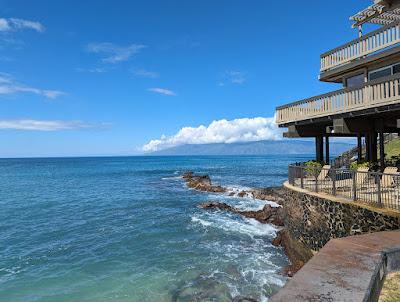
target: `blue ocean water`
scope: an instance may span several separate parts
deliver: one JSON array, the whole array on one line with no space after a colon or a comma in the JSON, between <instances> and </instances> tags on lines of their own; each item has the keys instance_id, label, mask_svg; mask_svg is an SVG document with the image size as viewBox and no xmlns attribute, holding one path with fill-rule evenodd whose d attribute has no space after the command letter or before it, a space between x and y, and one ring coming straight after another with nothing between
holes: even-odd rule
<instances>
[{"instance_id":1,"label":"blue ocean water","mask_svg":"<svg viewBox=\"0 0 400 302\"><path fill-rule=\"evenodd\" d=\"M277 230L274 226L261 224L256 221L223 212L209 212L196 207L200 203L209 200L219 200L244 208L262 208L264 201L198 192L187 189L179 175L188 170L210 175L214 182L233 188L277 186L287 177L287 163L304 160L305 157L283 156L249 157L122 157L88 158L10 159L0 159L0 301L219 301L229 301L236 296L249 297L264 301L286 282L281 270L288 262L281 249L271 245L271 240Z\"/></svg>"}]
</instances>

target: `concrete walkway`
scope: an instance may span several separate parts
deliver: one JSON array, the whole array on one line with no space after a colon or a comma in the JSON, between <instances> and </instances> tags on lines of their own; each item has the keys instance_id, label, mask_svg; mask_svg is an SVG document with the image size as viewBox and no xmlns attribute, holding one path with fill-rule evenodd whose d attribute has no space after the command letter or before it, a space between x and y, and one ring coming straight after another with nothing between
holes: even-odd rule
<instances>
[{"instance_id":1,"label":"concrete walkway","mask_svg":"<svg viewBox=\"0 0 400 302\"><path fill-rule=\"evenodd\" d=\"M400 269L400 231L388 231L330 240L279 292L270 298L269 302L289 302L294 301L298 302L307 301L313 302L324 301L356 302L360 301L376 301L386 273Z\"/></svg>"}]
</instances>

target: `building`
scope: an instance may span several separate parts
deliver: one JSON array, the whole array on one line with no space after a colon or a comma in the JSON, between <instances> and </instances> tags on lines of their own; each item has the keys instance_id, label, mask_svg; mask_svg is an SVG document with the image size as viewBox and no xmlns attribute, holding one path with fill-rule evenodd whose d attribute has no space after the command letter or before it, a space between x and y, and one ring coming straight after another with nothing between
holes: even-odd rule
<instances>
[{"instance_id":1,"label":"building","mask_svg":"<svg viewBox=\"0 0 400 302\"><path fill-rule=\"evenodd\" d=\"M279 126L289 129L283 136L290 138L309 137L315 138L317 161L329 162L329 137L357 137L359 160L362 156L361 145L365 139L366 152L365 159L376 163L380 157L380 167L384 168L384 133L400 133L400 0L375 0L372 5L350 17L358 37L321 55L321 66L319 78L323 82L342 83L344 87L339 90L281 106L276 108L276 121ZM367 33L363 33L363 25L370 23L377 26L377 30ZM378 148L380 154L378 158Z\"/></svg>"}]
</instances>

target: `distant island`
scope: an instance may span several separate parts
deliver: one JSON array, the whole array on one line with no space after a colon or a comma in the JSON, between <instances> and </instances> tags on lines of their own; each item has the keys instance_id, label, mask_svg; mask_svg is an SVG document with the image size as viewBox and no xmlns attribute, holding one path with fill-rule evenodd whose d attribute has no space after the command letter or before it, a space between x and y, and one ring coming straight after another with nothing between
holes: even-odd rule
<instances>
[{"instance_id":1,"label":"distant island","mask_svg":"<svg viewBox=\"0 0 400 302\"><path fill-rule=\"evenodd\" d=\"M286 154L300 155L313 154L315 153L315 144L313 140L281 140L277 141L264 141L248 142L234 143L194 144L190 144L173 147L166 149L149 153L146 155L163 156L190 155L273 155L285 153ZM340 154L349 149L354 145L350 142L332 142L330 146L330 152L333 154Z\"/></svg>"}]
</instances>

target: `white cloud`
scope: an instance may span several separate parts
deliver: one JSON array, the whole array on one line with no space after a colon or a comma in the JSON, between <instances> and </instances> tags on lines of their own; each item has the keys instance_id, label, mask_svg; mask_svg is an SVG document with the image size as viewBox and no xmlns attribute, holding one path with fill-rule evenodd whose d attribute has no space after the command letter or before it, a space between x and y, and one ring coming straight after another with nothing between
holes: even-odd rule
<instances>
[{"instance_id":1,"label":"white cloud","mask_svg":"<svg viewBox=\"0 0 400 302\"><path fill-rule=\"evenodd\" d=\"M0 120L0 129L7 130L17 130L40 131L49 131L70 130L74 130L96 128L104 128L110 125L105 123L99 124L93 124L85 123L81 121L72 121L50 120L45 120L23 119L19 119L17 120Z\"/></svg>"},{"instance_id":2,"label":"white cloud","mask_svg":"<svg viewBox=\"0 0 400 302\"><path fill-rule=\"evenodd\" d=\"M34 30L38 32L43 32L45 29L43 25L41 23L29 20L20 19L16 18L7 18L9 19L4 18L0 18L0 32L7 32L14 31L22 29L30 29Z\"/></svg>"},{"instance_id":3,"label":"white cloud","mask_svg":"<svg viewBox=\"0 0 400 302\"><path fill-rule=\"evenodd\" d=\"M171 96L176 96L176 93L173 91L168 89L160 88L149 88L148 91L164 95Z\"/></svg>"},{"instance_id":4,"label":"white cloud","mask_svg":"<svg viewBox=\"0 0 400 302\"><path fill-rule=\"evenodd\" d=\"M32 87L15 82L11 76L5 73L0 73L0 95L9 95L19 93L31 93L43 96L49 99L55 99L60 96L65 95L65 93L61 91L57 90L53 90L41 89Z\"/></svg>"},{"instance_id":5,"label":"white cloud","mask_svg":"<svg viewBox=\"0 0 400 302\"><path fill-rule=\"evenodd\" d=\"M188 144L230 143L266 140L279 140L282 136L282 130L280 130L275 122L275 117L269 118L258 117L254 118L244 118L227 121L226 119L214 121L207 126L202 125L198 127L185 127L181 129L174 136L167 136L163 135L160 139L152 140L143 146L142 150L146 152L152 152L176 146Z\"/></svg>"},{"instance_id":6,"label":"white cloud","mask_svg":"<svg viewBox=\"0 0 400 302\"><path fill-rule=\"evenodd\" d=\"M158 78L160 73L156 72L143 69L139 69L137 70L133 70L133 73L135 76L147 78Z\"/></svg>"},{"instance_id":7,"label":"white cloud","mask_svg":"<svg viewBox=\"0 0 400 302\"><path fill-rule=\"evenodd\" d=\"M246 76L247 74L246 72L231 70L227 70L229 71L225 71L222 76L222 80L219 82L219 86L225 86L227 83L239 85L244 84L246 80Z\"/></svg>"},{"instance_id":8,"label":"white cloud","mask_svg":"<svg viewBox=\"0 0 400 302\"><path fill-rule=\"evenodd\" d=\"M119 46L112 43L102 42L104 43L91 43L87 45L87 51L94 53L97 53L103 55L102 61L106 63L117 63L128 60L134 55L140 52L140 50L146 47L145 45L137 44L133 44L126 46Z\"/></svg>"}]
</instances>

